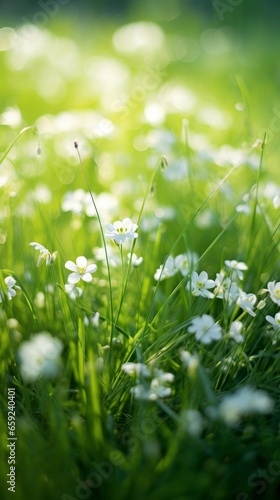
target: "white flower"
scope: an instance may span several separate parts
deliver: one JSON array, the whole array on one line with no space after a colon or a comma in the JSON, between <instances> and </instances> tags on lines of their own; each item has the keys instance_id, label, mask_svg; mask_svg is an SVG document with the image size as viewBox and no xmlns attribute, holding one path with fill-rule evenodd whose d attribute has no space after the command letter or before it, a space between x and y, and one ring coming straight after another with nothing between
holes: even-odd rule
<instances>
[{"instance_id":1,"label":"white flower","mask_svg":"<svg viewBox=\"0 0 280 500\"><path fill-rule=\"evenodd\" d=\"M87 193L82 189L78 189L74 191L70 191L66 192L62 200L62 206L61 204L62 211L66 212L71 211L73 214L80 215L82 214L85 208L87 197Z\"/></svg>"},{"instance_id":2,"label":"white flower","mask_svg":"<svg viewBox=\"0 0 280 500\"><path fill-rule=\"evenodd\" d=\"M274 317L268 315L265 317L267 321L271 324L272 324L275 329L276 330L280 329L280 312L277 312Z\"/></svg>"},{"instance_id":3,"label":"white flower","mask_svg":"<svg viewBox=\"0 0 280 500\"><path fill-rule=\"evenodd\" d=\"M241 280L243 279L243 274L242 270L243 271L249 270L248 269L247 265L243 262L239 262L235 260L226 260L224 264L232 270L233 270L232 275L233 280L235 275Z\"/></svg>"},{"instance_id":4,"label":"white flower","mask_svg":"<svg viewBox=\"0 0 280 500\"><path fill-rule=\"evenodd\" d=\"M42 332L33 336L30 340L22 342L22 343L18 351L18 356L20 364L20 372L25 382L33 382L40 376L48 378L54 377L59 373L61 365L60 361L60 357L63 347L62 342L58 339L53 337L47 332Z\"/></svg>"},{"instance_id":5,"label":"white flower","mask_svg":"<svg viewBox=\"0 0 280 500\"><path fill-rule=\"evenodd\" d=\"M16 292L15 288L18 289L20 289L20 287L16 285L16 280L11 276L7 276L4 280L5 286L6 284L6 288L4 291L0 289L0 303L3 302L5 295L7 296L8 300L10 300L14 297L16 296Z\"/></svg>"},{"instance_id":6,"label":"white flower","mask_svg":"<svg viewBox=\"0 0 280 500\"><path fill-rule=\"evenodd\" d=\"M199 366L199 358L197 354L193 354L193 356L189 351L181 350L179 353L182 363L183 367L188 369L191 373L193 371L195 372L196 371L198 366Z\"/></svg>"},{"instance_id":7,"label":"white flower","mask_svg":"<svg viewBox=\"0 0 280 500\"><path fill-rule=\"evenodd\" d=\"M165 386L164 383L172 383L174 380L174 375L171 373L162 371L162 370L155 369L153 375L147 366L141 363L126 363L121 367L125 372L131 376L136 376L138 380L136 385L130 389L130 391L136 399L145 400L149 400L154 401L159 398L163 398L167 397L171 395L171 388ZM146 381L145 385L138 382L141 376L145 378L149 378L153 376L152 380L150 382Z\"/></svg>"},{"instance_id":8,"label":"white flower","mask_svg":"<svg viewBox=\"0 0 280 500\"><path fill-rule=\"evenodd\" d=\"M204 425L204 420L202 415L198 410L192 409L182 410L180 417L182 427L184 431L188 432L191 436L195 437L199 437L201 435Z\"/></svg>"},{"instance_id":9,"label":"white flower","mask_svg":"<svg viewBox=\"0 0 280 500\"><path fill-rule=\"evenodd\" d=\"M214 294L217 298L223 299L229 304L227 305L231 305L234 300L235 302L239 294L239 288L237 284L228 277L227 278L225 273L222 269L221 272L216 274Z\"/></svg>"},{"instance_id":10,"label":"white flower","mask_svg":"<svg viewBox=\"0 0 280 500\"><path fill-rule=\"evenodd\" d=\"M263 390L256 390L249 387L244 387L239 389L233 394L225 396L219 406L218 414L228 425L233 426L239 423L240 418L249 414L258 413L263 414L270 413L273 409L274 404L270 397Z\"/></svg>"},{"instance_id":11,"label":"white flower","mask_svg":"<svg viewBox=\"0 0 280 500\"><path fill-rule=\"evenodd\" d=\"M121 265L121 259L118 251L117 255L115 252L116 248L117 247L107 246L107 248L106 246L107 254L110 266L115 268ZM96 248L92 250L94 251L93 252L96 260L101 261L105 264L106 264L106 256L105 249L103 248Z\"/></svg>"},{"instance_id":12,"label":"white flower","mask_svg":"<svg viewBox=\"0 0 280 500\"><path fill-rule=\"evenodd\" d=\"M83 291L80 287L76 287L74 283L70 284L70 283L66 284L65 285L65 290L66 292L72 300L76 300L78 298L82 296Z\"/></svg>"},{"instance_id":13,"label":"white flower","mask_svg":"<svg viewBox=\"0 0 280 500\"><path fill-rule=\"evenodd\" d=\"M100 316L99 312L96 312L93 316L89 318L86 315L84 318L84 322L86 326L90 326L90 325L96 328L100 327L99 326L99 320Z\"/></svg>"},{"instance_id":14,"label":"white flower","mask_svg":"<svg viewBox=\"0 0 280 500\"><path fill-rule=\"evenodd\" d=\"M164 265L160 265L160 267L159 267L154 275L154 279L157 281L161 281L165 279L173 276L176 274L177 270L175 267L175 261L173 257L169 256L166 261Z\"/></svg>"},{"instance_id":15,"label":"white flower","mask_svg":"<svg viewBox=\"0 0 280 500\"><path fill-rule=\"evenodd\" d=\"M131 258L132 266L134 267L138 267L143 261L143 257L139 257L139 259L135 253L132 254L132 257L130 252L129 254L128 252L128 262L129 264Z\"/></svg>"},{"instance_id":16,"label":"white flower","mask_svg":"<svg viewBox=\"0 0 280 500\"><path fill-rule=\"evenodd\" d=\"M200 317L197 317L192 320L192 324L188 329L189 332L195 334L195 338L205 344L209 344L213 340L217 340L221 339L222 335L222 330L221 326L214 322L214 319L210 315L204 314Z\"/></svg>"},{"instance_id":17,"label":"white flower","mask_svg":"<svg viewBox=\"0 0 280 500\"><path fill-rule=\"evenodd\" d=\"M256 314L253 310L254 305L256 302L257 298L255 294L251 293L248 294L241 290L240 289L239 294L237 301L237 304L244 310L254 317Z\"/></svg>"},{"instance_id":18,"label":"white flower","mask_svg":"<svg viewBox=\"0 0 280 500\"><path fill-rule=\"evenodd\" d=\"M144 377L150 377L151 373L149 369L145 364L141 363L139 363L127 362L122 365L122 370L127 374L131 376Z\"/></svg>"},{"instance_id":19,"label":"white flower","mask_svg":"<svg viewBox=\"0 0 280 500\"><path fill-rule=\"evenodd\" d=\"M230 326L229 333L230 337L234 339L236 343L242 343L244 340L244 338L242 334L241 333L243 326L242 322L235 320L237 321L233 321Z\"/></svg>"},{"instance_id":20,"label":"white flower","mask_svg":"<svg viewBox=\"0 0 280 500\"><path fill-rule=\"evenodd\" d=\"M268 290L270 294L270 297L273 302L280 306L280 282L277 282L277 283L274 281L268 283Z\"/></svg>"},{"instance_id":21,"label":"white flower","mask_svg":"<svg viewBox=\"0 0 280 500\"><path fill-rule=\"evenodd\" d=\"M69 270L74 271L69 275L68 280L69 284L74 284L78 283L81 279L86 282L90 282L92 279L92 273L94 273L95 272L97 268L96 264L92 264L88 265L87 263L87 259L83 256L79 256L76 260L76 265L75 263L71 261L67 261L65 264L65 268Z\"/></svg>"},{"instance_id":22,"label":"white flower","mask_svg":"<svg viewBox=\"0 0 280 500\"><path fill-rule=\"evenodd\" d=\"M36 242L31 242L29 245L35 248L35 250L39 250L40 253L39 258L37 262L37 267L39 267L43 261L45 261L47 266L51 265L54 261L56 259L57 253L56 251L52 253L48 250L42 245Z\"/></svg>"},{"instance_id":23,"label":"white flower","mask_svg":"<svg viewBox=\"0 0 280 500\"><path fill-rule=\"evenodd\" d=\"M132 222L130 218L126 218L121 221L117 221L112 224L108 223L105 228L109 231L104 235L113 240L118 244L122 244L125 242L126 238L130 239L134 239L138 237L138 234L135 232L138 226Z\"/></svg>"},{"instance_id":24,"label":"white flower","mask_svg":"<svg viewBox=\"0 0 280 500\"><path fill-rule=\"evenodd\" d=\"M198 255L194 253L188 252L185 254L181 254L175 257L175 268L183 275L181 276L186 276L189 272L191 268L193 268L197 261L198 261Z\"/></svg>"},{"instance_id":25,"label":"white flower","mask_svg":"<svg viewBox=\"0 0 280 500\"><path fill-rule=\"evenodd\" d=\"M194 271L191 276L192 295L197 296L202 296L208 298L213 298L214 294L207 289L212 289L215 285L215 284L214 280L208 279L208 274L204 271L202 271L198 276L198 273ZM188 284L187 287L185 288L188 288Z\"/></svg>"}]
</instances>

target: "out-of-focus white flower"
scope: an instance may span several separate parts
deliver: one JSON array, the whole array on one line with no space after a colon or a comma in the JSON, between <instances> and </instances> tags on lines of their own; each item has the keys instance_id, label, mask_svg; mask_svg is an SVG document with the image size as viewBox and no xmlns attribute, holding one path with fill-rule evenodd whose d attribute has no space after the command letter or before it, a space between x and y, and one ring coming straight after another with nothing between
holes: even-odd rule
<instances>
[{"instance_id":1,"label":"out-of-focus white flower","mask_svg":"<svg viewBox=\"0 0 280 500\"><path fill-rule=\"evenodd\" d=\"M16 285L16 280L11 276L7 276L4 280L4 282L6 286L5 290L1 290L0 288L0 303L3 302L5 295L7 296L8 300L10 300L14 297L16 296L16 290L14 289L20 289L20 287Z\"/></svg>"},{"instance_id":2,"label":"out-of-focus white flower","mask_svg":"<svg viewBox=\"0 0 280 500\"><path fill-rule=\"evenodd\" d=\"M66 192L62 200L62 206L61 204L62 211L67 212L72 212L73 214L80 215L84 212L85 208L87 205L87 193L81 188L74 191L70 191Z\"/></svg>"},{"instance_id":3,"label":"out-of-focus white flower","mask_svg":"<svg viewBox=\"0 0 280 500\"><path fill-rule=\"evenodd\" d=\"M130 239L134 239L138 237L138 233L135 232L138 226L132 222L130 218L126 218L121 221L116 221L112 224L106 224L107 233L105 233L105 236L113 240L118 244L123 244L127 238Z\"/></svg>"},{"instance_id":4,"label":"out-of-focus white flower","mask_svg":"<svg viewBox=\"0 0 280 500\"><path fill-rule=\"evenodd\" d=\"M92 264L88 265L87 260L84 256L80 256L76 258L76 263L68 260L65 264L65 268L69 270L73 271L68 277L69 284L74 284L78 283L81 279L86 282L92 281L92 273L96 272L97 267L96 264Z\"/></svg>"},{"instance_id":5,"label":"out-of-focus white flower","mask_svg":"<svg viewBox=\"0 0 280 500\"><path fill-rule=\"evenodd\" d=\"M115 268L121 265L121 259L119 253L115 253L115 250L119 250L115 247L110 246L106 246L107 253L110 266ZM96 260L101 261L106 264L106 258L105 249L103 248L95 248L93 251Z\"/></svg>"},{"instance_id":6,"label":"out-of-focus white flower","mask_svg":"<svg viewBox=\"0 0 280 500\"><path fill-rule=\"evenodd\" d=\"M229 336L235 340L235 342L240 343L244 342L244 338L242 334L241 333L243 326L242 322L236 320L231 323L229 331Z\"/></svg>"},{"instance_id":7,"label":"out-of-focus white flower","mask_svg":"<svg viewBox=\"0 0 280 500\"><path fill-rule=\"evenodd\" d=\"M269 290L271 300L275 303L280 306L280 282L273 281L268 283L268 292Z\"/></svg>"},{"instance_id":8,"label":"out-of-focus white flower","mask_svg":"<svg viewBox=\"0 0 280 500\"><path fill-rule=\"evenodd\" d=\"M202 296L208 298L213 298L214 294L213 293L209 291L209 289L214 288L215 284L214 280L208 279L208 274L204 271L203 271L199 274L195 271L194 271L191 276L192 295L197 296ZM189 285L186 286L187 290Z\"/></svg>"},{"instance_id":9,"label":"out-of-focus white flower","mask_svg":"<svg viewBox=\"0 0 280 500\"><path fill-rule=\"evenodd\" d=\"M158 369L154 369L153 374L147 366L141 363L126 363L121 367L125 372L131 376L137 376L137 382L135 386L130 389L130 391L136 399L143 400L149 400L154 401L159 398L163 398L167 397L171 395L171 388L164 385L167 383L172 383L174 380L174 375L171 373L163 371ZM140 382L141 377L147 379L151 379L150 381L146 380L145 384Z\"/></svg>"},{"instance_id":10,"label":"out-of-focus white flower","mask_svg":"<svg viewBox=\"0 0 280 500\"><path fill-rule=\"evenodd\" d=\"M86 326L90 326L90 325L96 328L100 327L99 326L99 320L100 316L99 312L96 312L93 316L89 318L86 315L84 318L84 322Z\"/></svg>"},{"instance_id":11,"label":"out-of-focus white flower","mask_svg":"<svg viewBox=\"0 0 280 500\"><path fill-rule=\"evenodd\" d=\"M237 425L242 417L253 413L265 414L269 413L273 410L274 404L273 400L267 395L267 393L261 390L257 390L250 387L242 387L233 394L227 395L224 397L218 408L218 416L224 420L226 424L233 426Z\"/></svg>"},{"instance_id":12,"label":"out-of-focus white flower","mask_svg":"<svg viewBox=\"0 0 280 500\"><path fill-rule=\"evenodd\" d=\"M35 248L35 250L39 250L40 253L39 258L37 262L37 267L38 267L45 261L47 266L51 265L54 261L56 259L57 253L56 251L52 253L48 250L42 245L36 242L31 242L29 245Z\"/></svg>"},{"instance_id":13,"label":"out-of-focus white flower","mask_svg":"<svg viewBox=\"0 0 280 500\"><path fill-rule=\"evenodd\" d=\"M143 257L139 257L139 259L135 253L133 253L131 257L131 253L128 253L128 263L129 263L131 258L132 267L138 267L143 261Z\"/></svg>"},{"instance_id":14,"label":"out-of-focus white flower","mask_svg":"<svg viewBox=\"0 0 280 500\"><path fill-rule=\"evenodd\" d=\"M231 276L233 280L234 280L236 276L241 280L243 280L243 271L249 270L248 269L247 265L243 262L239 262L236 260L226 260L225 263L226 266L232 270Z\"/></svg>"},{"instance_id":15,"label":"out-of-focus white flower","mask_svg":"<svg viewBox=\"0 0 280 500\"><path fill-rule=\"evenodd\" d=\"M154 279L157 281L161 281L165 279L173 276L176 274L177 270L175 266L175 262L174 258L170 255L167 259L164 265L160 265L160 267L159 267L154 275Z\"/></svg>"},{"instance_id":16,"label":"out-of-focus white flower","mask_svg":"<svg viewBox=\"0 0 280 500\"><path fill-rule=\"evenodd\" d=\"M190 252L185 253L187 254L181 254L175 257L175 268L183 275L181 276L186 276L194 266L198 260L198 255L194 253Z\"/></svg>"},{"instance_id":17,"label":"out-of-focus white flower","mask_svg":"<svg viewBox=\"0 0 280 500\"><path fill-rule=\"evenodd\" d=\"M188 351L182 350L179 353L180 359L181 357L183 367L188 369L190 371L196 371L197 368L199 364L199 358L197 354L192 354Z\"/></svg>"},{"instance_id":18,"label":"out-of-focus white flower","mask_svg":"<svg viewBox=\"0 0 280 500\"><path fill-rule=\"evenodd\" d=\"M82 296L83 291L80 287L76 287L74 283L70 284L70 283L66 284L65 285L65 290L66 292L72 300L76 300L78 298Z\"/></svg>"},{"instance_id":19,"label":"out-of-focus white flower","mask_svg":"<svg viewBox=\"0 0 280 500\"><path fill-rule=\"evenodd\" d=\"M182 411L180 415L180 419L183 430L187 432L189 434L194 437L199 437L201 434L203 430L204 426L204 419L202 415L198 410L192 409L187 409Z\"/></svg>"},{"instance_id":20,"label":"out-of-focus white flower","mask_svg":"<svg viewBox=\"0 0 280 500\"><path fill-rule=\"evenodd\" d=\"M59 374L61 366L60 354L61 354L63 347L62 342L58 339L53 337L47 332L42 332L33 336L30 340L22 342L21 346L19 347L18 354L21 375L25 382L32 382L36 381L38 377L52 378Z\"/></svg>"},{"instance_id":21,"label":"out-of-focus white flower","mask_svg":"<svg viewBox=\"0 0 280 500\"><path fill-rule=\"evenodd\" d=\"M271 324L272 324L276 331L280 329L280 312L277 312L274 317L268 315L265 317L267 321Z\"/></svg>"},{"instance_id":22,"label":"out-of-focus white flower","mask_svg":"<svg viewBox=\"0 0 280 500\"><path fill-rule=\"evenodd\" d=\"M239 294L237 301L237 304L244 310L253 317L257 315L256 314L253 310L254 305L256 302L257 298L255 294L251 293L248 294L241 290L240 289Z\"/></svg>"},{"instance_id":23,"label":"out-of-focus white flower","mask_svg":"<svg viewBox=\"0 0 280 500\"><path fill-rule=\"evenodd\" d=\"M144 377L149 377L151 376L151 372L149 368L144 364L143 363L139 363L127 362L122 365L122 370L127 374L131 376Z\"/></svg>"},{"instance_id":24,"label":"out-of-focus white flower","mask_svg":"<svg viewBox=\"0 0 280 500\"><path fill-rule=\"evenodd\" d=\"M214 320L211 315L204 314L200 317L197 317L193 319L191 324L188 329L189 332L195 334L195 338L205 344L209 344L213 340L217 340L221 339L222 335L222 330L221 326L214 322Z\"/></svg>"}]
</instances>

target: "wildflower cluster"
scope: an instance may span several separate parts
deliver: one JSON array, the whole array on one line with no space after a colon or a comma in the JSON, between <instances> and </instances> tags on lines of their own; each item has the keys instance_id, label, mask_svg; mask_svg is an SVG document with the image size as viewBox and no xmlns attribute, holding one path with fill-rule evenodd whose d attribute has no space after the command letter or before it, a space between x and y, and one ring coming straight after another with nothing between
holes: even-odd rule
<instances>
[{"instance_id":1,"label":"wildflower cluster","mask_svg":"<svg viewBox=\"0 0 280 500\"><path fill-rule=\"evenodd\" d=\"M171 388L164 385L167 383L172 383L174 380L174 376L172 373L166 372L155 368L152 370L144 364L140 363L134 363L130 362L122 365L122 370L129 375L135 378L136 384L129 391L134 395L135 399L155 401L159 398L165 398L171 396Z\"/></svg>"},{"instance_id":2,"label":"wildflower cluster","mask_svg":"<svg viewBox=\"0 0 280 500\"><path fill-rule=\"evenodd\" d=\"M180 272L182 276L186 276L195 265L198 260L198 254L191 252L186 253L177 255L175 258L170 255L166 260L166 262L159 267L156 271L153 278L157 281L161 281L167 278L172 277L179 272Z\"/></svg>"}]
</instances>

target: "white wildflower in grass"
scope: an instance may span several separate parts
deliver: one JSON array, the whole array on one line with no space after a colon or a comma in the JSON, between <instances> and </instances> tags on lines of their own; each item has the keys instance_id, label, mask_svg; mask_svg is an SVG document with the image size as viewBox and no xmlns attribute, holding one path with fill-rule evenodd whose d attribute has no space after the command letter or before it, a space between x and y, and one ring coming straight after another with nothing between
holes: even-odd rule
<instances>
[{"instance_id":1,"label":"white wildflower in grass","mask_svg":"<svg viewBox=\"0 0 280 500\"><path fill-rule=\"evenodd\" d=\"M222 329L220 325L215 322L211 315L204 314L200 317L197 317L193 319L191 324L188 330L191 333L195 334L196 340L200 341L205 344L209 344L214 340L220 340L222 336Z\"/></svg>"},{"instance_id":2,"label":"white wildflower in grass","mask_svg":"<svg viewBox=\"0 0 280 500\"><path fill-rule=\"evenodd\" d=\"M192 371L194 372L196 371L199 364L199 358L197 354L192 354L188 351L182 350L180 350L179 355L181 359L183 367L188 369L191 373Z\"/></svg>"},{"instance_id":3,"label":"white wildflower in grass","mask_svg":"<svg viewBox=\"0 0 280 500\"><path fill-rule=\"evenodd\" d=\"M257 315L256 314L253 310L254 304L256 303L257 299L256 295L252 293L247 294L247 293L241 290L240 289L239 294L237 301L237 305L253 317Z\"/></svg>"},{"instance_id":4,"label":"white wildflower in grass","mask_svg":"<svg viewBox=\"0 0 280 500\"><path fill-rule=\"evenodd\" d=\"M16 285L16 280L11 276L7 276L4 280L5 285L5 289L3 290L0 289L0 303L4 301L5 296L5 294L9 301L10 300L14 297L16 296L16 289L20 289L20 287Z\"/></svg>"},{"instance_id":5,"label":"white wildflower in grass","mask_svg":"<svg viewBox=\"0 0 280 500\"><path fill-rule=\"evenodd\" d=\"M122 370L127 374L131 376L144 377L149 377L151 376L151 372L149 368L144 364L143 363L139 363L127 362L122 365Z\"/></svg>"},{"instance_id":6,"label":"white wildflower in grass","mask_svg":"<svg viewBox=\"0 0 280 500\"><path fill-rule=\"evenodd\" d=\"M93 326L94 328L98 328L99 326L99 320L100 316L99 312L96 312L93 316L89 317L85 316L84 318L84 322L85 326Z\"/></svg>"},{"instance_id":7,"label":"white wildflower in grass","mask_svg":"<svg viewBox=\"0 0 280 500\"><path fill-rule=\"evenodd\" d=\"M203 271L199 274L195 271L194 271L191 276L191 280L192 294L194 296L202 296L208 298L213 298L214 294L213 293L208 290L215 287L215 281L211 279L208 279L208 274L204 271ZM189 287L189 285L187 285L187 290Z\"/></svg>"},{"instance_id":8,"label":"white wildflower in grass","mask_svg":"<svg viewBox=\"0 0 280 500\"><path fill-rule=\"evenodd\" d=\"M74 283L70 284L71 283L67 283L66 285L65 283L65 291L69 296L72 300L76 300L78 298L82 296L83 291L80 287L76 287Z\"/></svg>"},{"instance_id":9,"label":"white wildflower in grass","mask_svg":"<svg viewBox=\"0 0 280 500\"><path fill-rule=\"evenodd\" d=\"M233 394L227 395L224 397L218 408L218 416L223 419L228 426L233 426L237 425L242 417L252 414L267 414L272 412L274 405L273 400L269 397L265 391L254 389L250 387L242 387Z\"/></svg>"},{"instance_id":10,"label":"white wildflower in grass","mask_svg":"<svg viewBox=\"0 0 280 500\"><path fill-rule=\"evenodd\" d=\"M279 306L280 306L280 282L273 281L268 283L268 289L270 296L271 300Z\"/></svg>"},{"instance_id":11,"label":"white wildflower in grass","mask_svg":"<svg viewBox=\"0 0 280 500\"><path fill-rule=\"evenodd\" d=\"M137 257L137 256L134 252L131 257L131 253L128 253L127 259L128 257L128 263L129 263L131 258L132 267L138 267L143 261L143 257Z\"/></svg>"},{"instance_id":12,"label":"white wildflower in grass","mask_svg":"<svg viewBox=\"0 0 280 500\"><path fill-rule=\"evenodd\" d=\"M62 200L62 204L61 205L62 211L67 212L71 212L76 215L80 215L84 212L87 201L87 193L81 188L74 191L70 191L66 192Z\"/></svg>"},{"instance_id":13,"label":"white wildflower in grass","mask_svg":"<svg viewBox=\"0 0 280 500\"><path fill-rule=\"evenodd\" d=\"M268 315L265 317L268 322L273 326L275 330L279 330L280 328L280 312L277 312L274 317Z\"/></svg>"},{"instance_id":14,"label":"white wildflower in grass","mask_svg":"<svg viewBox=\"0 0 280 500\"><path fill-rule=\"evenodd\" d=\"M135 363L129 362L122 365L122 368L128 375L136 377L137 379L136 385L130 389L130 393L134 395L135 399L144 400L149 400L154 401L160 398L164 398L170 396L172 391L170 387L166 387L165 383L172 383L174 380L174 376L172 373L161 371L163 370L155 369L154 368L153 375L150 370L145 364L141 363ZM139 382L140 377L147 379L146 380L145 384ZM148 379L152 379L149 381Z\"/></svg>"},{"instance_id":15,"label":"white wildflower in grass","mask_svg":"<svg viewBox=\"0 0 280 500\"><path fill-rule=\"evenodd\" d=\"M243 323L237 320L231 323L229 331L229 335L236 343L240 343L244 342L244 337L241 333L243 328Z\"/></svg>"},{"instance_id":16,"label":"white wildflower in grass","mask_svg":"<svg viewBox=\"0 0 280 500\"><path fill-rule=\"evenodd\" d=\"M110 266L114 268L115 268L121 265L121 260L118 249L116 247L108 246L106 248ZM101 261L105 264L106 264L106 256L105 249L103 248L98 248L100 247L93 249L94 256L96 260Z\"/></svg>"},{"instance_id":17,"label":"white wildflower in grass","mask_svg":"<svg viewBox=\"0 0 280 500\"><path fill-rule=\"evenodd\" d=\"M239 288L237 284L228 277L227 278L225 273L222 269L219 273L216 274L214 294L217 298L225 300L229 305L236 301L239 294Z\"/></svg>"},{"instance_id":18,"label":"white wildflower in grass","mask_svg":"<svg viewBox=\"0 0 280 500\"><path fill-rule=\"evenodd\" d=\"M198 255L194 253L190 252L185 253L187 254L181 254L175 257L175 267L182 275L183 276L187 276L187 275L194 266L198 260Z\"/></svg>"},{"instance_id":19,"label":"white wildflower in grass","mask_svg":"<svg viewBox=\"0 0 280 500\"><path fill-rule=\"evenodd\" d=\"M37 378L41 376L45 378L53 378L59 374L61 367L61 361L60 357L63 347L62 342L58 339L53 337L47 332L43 332L36 334L28 341L23 341L18 350L18 360L19 358L21 376L25 382L33 382L37 380Z\"/></svg>"},{"instance_id":20,"label":"white wildflower in grass","mask_svg":"<svg viewBox=\"0 0 280 500\"><path fill-rule=\"evenodd\" d=\"M122 245L126 239L134 239L138 237L136 231L138 227L137 224L133 223L130 218L126 218L121 221L117 221L112 224L108 223L106 226L107 231L104 235L117 243L115 244Z\"/></svg>"},{"instance_id":21,"label":"white wildflower in grass","mask_svg":"<svg viewBox=\"0 0 280 500\"><path fill-rule=\"evenodd\" d=\"M164 265L160 265L160 266L157 270L154 275L154 279L157 281L161 281L170 277L172 277L176 274L177 270L175 266L175 261L173 257L169 256L166 261Z\"/></svg>"},{"instance_id":22,"label":"white wildflower in grass","mask_svg":"<svg viewBox=\"0 0 280 500\"><path fill-rule=\"evenodd\" d=\"M38 267L45 261L47 266L51 265L54 261L56 259L57 253L56 251L52 253L42 245L36 242L31 242L29 245L35 248L35 250L39 250L40 254L37 263L37 267Z\"/></svg>"},{"instance_id":23,"label":"white wildflower in grass","mask_svg":"<svg viewBox=\"0 0 280 500\"><path fill-rule=\"evenodd\" d=\"M203 431L204 425L205 424L204 419L202 415L199 410L193 409L186 409L181 412L180 417L180 422L183 430L189 434L194 437L199 437Z\"/></svg>"},{"instance_id":24,"label":"white wildflower in grass","mask_svg":"<svg viewBox=\"0 0 280 500\"><path fill-rule=\"evenodd\" d=\"M97 267L96 264L89 264L88 266L87 259L83 256L78 256L75 263L72 261L67 261L65 264L65 268L69 270L73 271L68 277L69 284L75 284L82 280L86 282L92 282L92 273L96 272Z\"/></svg>"},{"instance_id":25,"label":"white wildflower in grass","mask_svg":"<svg viewBox=\"0 0 280 500\"><path fill-rule=\"evenodd\" d=\"M234 280L237 275L238 279L243 280L243 271L249 270L248 269L247 265L243 262L239 262L236 260L227 260L226 259L225 264L232 272L231 273L232 280L233 278Z\"/></svg>"}]
</instances>

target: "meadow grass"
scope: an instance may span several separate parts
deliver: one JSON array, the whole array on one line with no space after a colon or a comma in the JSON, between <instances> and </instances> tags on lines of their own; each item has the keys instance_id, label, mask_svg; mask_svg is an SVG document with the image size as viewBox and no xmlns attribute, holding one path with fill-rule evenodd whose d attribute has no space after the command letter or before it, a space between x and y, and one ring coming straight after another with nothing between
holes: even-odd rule
<instances>
[{"instance_id":1,"label":"meadow grass","mask_svg":"<svg viewBox=\"0 0 280 500\"><path fill-rule=\"evenodd\" d=\"M279 218L280 195L276 128L268 117L263 125L263 102L256 111L245 81L250 79L244 67L242 76L233 66L229 86L224 90L221 77L228 75L229 63L226 56L210 56L205 50L189 69L175 52L166 55L162 46L146 60L142 52L126 53L93 35L91 41L102 56L94 59L90 47L81 48L65 37L61 39L55 31L37 31L37 44L17 46L5 53L0 65L7 78L1 81L1 91L8 97L11 83L18 87L18 108L1 110L1 141L0 172L1 190L0 357L1 397L1 498L70 500L77 499L223 499L278 498L280 477L279 434L279 338L280 329ZM10 471L8 440L13 425L8 426L8 393L15 388L16 482L15 492L8 490L7 475ZM215 71L209 77L210 103L200 77L211 62ZM113 238L106 224L128 218L138 227L120 223ZM76 74L70 67L83 57L85 72ZM68 58L70 49L72 59L61 68L52 55ZM229 54L238 59L240 54L229 37ZM106 86L105 70L120 79ZM75 262L79 255L89 259L84 266ZM267 82L260 82L255 94L261 93ZM106 27L110 41L115 27ZM29 84L33 77L35 88L33 97ZM170 31L165 38L176 45ZM57 79L48 81L54 69ZM130 233L131 239L118 239Z\"/></svg>"}]
</instances>

